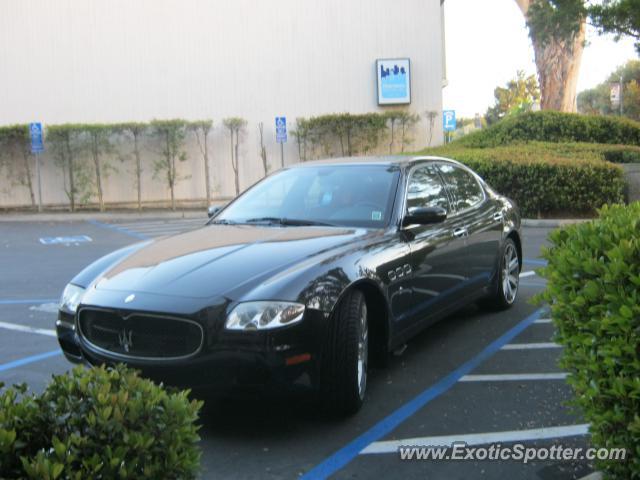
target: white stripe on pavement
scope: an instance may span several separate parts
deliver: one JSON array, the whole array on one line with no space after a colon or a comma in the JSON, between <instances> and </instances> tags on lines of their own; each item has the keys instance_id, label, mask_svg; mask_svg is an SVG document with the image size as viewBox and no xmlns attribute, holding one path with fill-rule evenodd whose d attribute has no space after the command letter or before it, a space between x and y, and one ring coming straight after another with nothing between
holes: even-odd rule
<instances>
[{"instance_id":1,"label":"white stripe on pavement","mask_svg":"<svg viewBox=\"0 0 640 480\"><path fill-rule=\"evenodd\" d=\"M29 333L37 334L54 337L56 336L55 330L37 328L23 325L15 324L4 322L0 322L0 328L4 328L4 329Z\"/></svg>"},{"instance_id":2,"label":"white stripe on pavement","mask_svg":"<svg viewBox=\"0 0 640 480\"><path fill-rule=\"evenodd\" d=\"M531 373L527 374L488 374L484 375L480 374L476 375L466 375L460 378L459 382L479 382L502 381L518 381L541 380L559 380L564 379L569 375L566 373Z\"/></svg>"},{"instance_id":3,"label":"white stripe on pavement","mask_svg":"<svg viewBox=\"0 0 640 480\"><path fill-rule=\"evenodd\" d=\"M521 278L532 276L534 276L536 275L535 271L528 271L524 272L521 272L519 276Z\"/></svg>"},{"instance_id":4,"label":"white stripe on pavement","mask_svg":"<svg viewBox=\"0 0 640 480\"><path fill-rule=\"evenodd\" d=\"M547 324L552 323L552 319L550 318L540 318L542 319L538 319L533 322L535 324Z\"/></svg>"},{"instance_id":5,"label":"white stripe on pavement","mask_svg":"<svg viewBox=\"0 0 640 480\"><path fill-rule=\"evenodd\" d=\"M556 343L550 342L541 342L539 343L519 343L507 344L501 347L502 350L518 350L539 349L562 348L562 346Z\"/></svg>"},{"instance_id":6,"label":"white stripe on pavement","mask_svg":"<svg viewBox=\"0 0 640 480\"><path fill-rule=\"evenodd\" d=\"M547 427L535 429L465 434L409 438L405 439L374 442L363 449L359 454L374 454L397 453L399 446L450 446L455 442L463 442L469 445L482 445L486 444L530 441L561 438L575 436L580 436L588 434L588 424Z\"/></svg>"}]
</instances>

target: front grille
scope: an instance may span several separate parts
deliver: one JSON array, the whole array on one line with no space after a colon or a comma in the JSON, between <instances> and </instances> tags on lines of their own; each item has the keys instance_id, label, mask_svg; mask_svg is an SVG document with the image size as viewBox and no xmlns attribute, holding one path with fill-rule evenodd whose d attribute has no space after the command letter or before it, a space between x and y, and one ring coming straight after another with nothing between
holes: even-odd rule
<instances>
[{"instance_id":1,"label":"front grille","mask_svg":"<svg viewBox=\"0 0 640 480\"><path fill-rule=\"evenodd\" d=\"M124 316L114 311L84 308L79 313L78 323L80 334L89 344L101 350L120 356L163 360L187 357L197 353L203 342L203 331L199 324L190 320L152 314L132 313Z\"/></svg>"}]
</instances>

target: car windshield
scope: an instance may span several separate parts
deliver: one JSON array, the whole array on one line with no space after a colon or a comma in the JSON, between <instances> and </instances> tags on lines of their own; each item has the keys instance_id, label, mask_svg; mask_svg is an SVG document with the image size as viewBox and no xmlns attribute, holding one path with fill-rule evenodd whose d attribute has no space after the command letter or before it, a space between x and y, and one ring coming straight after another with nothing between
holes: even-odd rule
<instances>
[{"instance_id":1,"label":"car windshield","mask_svg":"<svg viewBox=\"0 0 640 480\"><path fill-rule=\"evenodd\" d=\"M377 228L386 226L389 220L399 175L399 167L384 165L325 165L321 166L307 166L283 170L268 177L251 188L237 199L212 220L212 223L276 223L282 225L334 225L356 227Z\"/></svg>"}]
</instances>

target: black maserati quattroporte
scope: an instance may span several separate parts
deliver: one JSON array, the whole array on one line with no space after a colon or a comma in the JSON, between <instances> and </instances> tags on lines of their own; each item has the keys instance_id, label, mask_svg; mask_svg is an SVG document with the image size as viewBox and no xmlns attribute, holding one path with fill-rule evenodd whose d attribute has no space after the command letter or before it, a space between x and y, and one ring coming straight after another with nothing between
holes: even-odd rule
<instances>
[{"instance_id":1,"label":"black maserati quattroporte","mask_svg":"<svg viewBox=\"0 0 640 480\"><path fill-rule=\"evenodd\" d=\"M269 387L305 388L317 393L323 405L336 412L349 413L359 410L365 396L369 362L381 359L433 322L474 300L494 308L508 308L516 299L522 256L519 213L513 202L492 190L478 175L456 161L430 157L339 158L302 164L281 170L265 178L222 209L209 211L212 218L202 227L186 233L131 245L95 261L72 280L62 294L57 329L60 344L68 360L95 364L123 362L169 384L220 391L246 392Z\"/></svg>"}]
</instances>

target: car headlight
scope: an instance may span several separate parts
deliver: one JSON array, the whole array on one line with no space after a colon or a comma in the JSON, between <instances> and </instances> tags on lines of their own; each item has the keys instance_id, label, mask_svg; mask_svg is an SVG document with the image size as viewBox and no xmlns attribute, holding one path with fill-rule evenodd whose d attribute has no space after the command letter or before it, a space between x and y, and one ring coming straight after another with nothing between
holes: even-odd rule
<instances>
[{"instance_id":1,"label":"car headlight","mask_svg":"<svg viewBox=\"0 0 640 480\"><path fill-rule=\"evenodd\" d=\"M256 301L238 304L228 316L224 327L229 330L261 330L277 328L293 324L302 320L305 309L305 305L291 302L271 301Z\"/></svg>"},{"instance_id":2,"label":"car headlight","mask_svg":"<svg viewBox=\"0 0 640 480\"><path fill-rule=\"evenodd\" d=\"M83 296L86 289L73 284L68 284L65 288L61 296L59 308L67 313L75 314Z\"/></svg>"}]
</instances>

